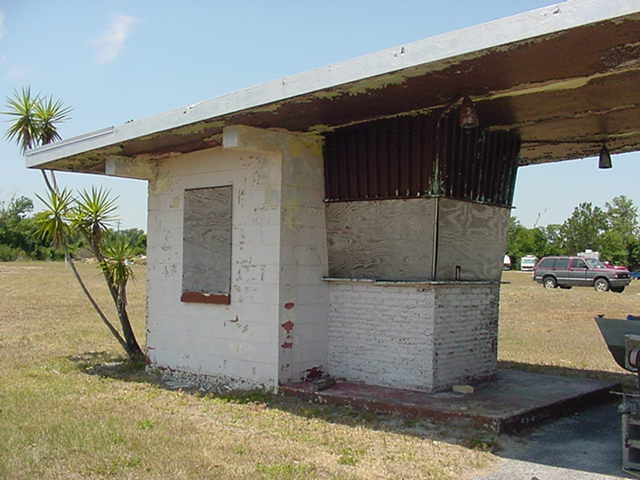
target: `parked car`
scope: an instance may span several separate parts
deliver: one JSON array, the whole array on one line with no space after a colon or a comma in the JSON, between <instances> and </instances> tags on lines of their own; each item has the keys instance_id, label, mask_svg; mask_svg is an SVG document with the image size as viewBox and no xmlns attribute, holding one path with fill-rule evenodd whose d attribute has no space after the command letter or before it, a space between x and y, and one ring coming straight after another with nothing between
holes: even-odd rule
<instances>
[{"instance_id":1,"label":"parked car","mask_svg":"<svg viewBox=\"0 0 640 480\"><path fill-rule=\"evenodd\" d=\"M631 280L629 271L609 268L597 259L565 256L543 257L536 265L534 269L533 279L541 284L546 288L570 288L574 286L592 286L598 291L610 291L622 293Z\"/></svg>"},{"instance_id":2,"label":"parked car","mask_svg":"<svg viewBox=\"0 0 640 480\"><path fill-rule=\"evenodd\" d=\"M640 280L640 269L639 271L635 271L630 273L630 277L633 279Z\"/></svg>"},{"instance_id":3,"label":"parked car","mask_svg":"<svg viewBox=\"0 0 640 480\"><path fill-rule=\"evenodd\" d=\"M628 270L627 267L620 265L614 265L607 261L603 261L602 263L608 268L610 268L618 270Z\"/></svg>"},{"instance_id":4,"label":"parked car","mask_svg":"<svg viewBox=\"0 0 640 480\"><path fill-rule=\"evenodd\" d=\"M537 257L534 255L525 255L527 256L522 257L520 261L520 270L523 271L533 271L537 261Z\"/></svg>"}]
</instances>

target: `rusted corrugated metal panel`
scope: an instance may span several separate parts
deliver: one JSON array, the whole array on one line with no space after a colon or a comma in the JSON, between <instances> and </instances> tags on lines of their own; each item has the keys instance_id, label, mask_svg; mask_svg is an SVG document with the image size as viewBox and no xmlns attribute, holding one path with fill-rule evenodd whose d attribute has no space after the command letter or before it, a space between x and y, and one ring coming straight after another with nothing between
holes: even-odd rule
<instances>
[{"instance_id":1,"label":"rusted corrugated metal panel","mask_svg":"<svg viewBox=\"0 0 640 480\"><path fill-rule=\"evenodd\" d=\"M520 140L516 134L509 132L492 132L482 129L463 130L458 125L456 114L439 118L423 116L396 118L339 129L326 135L325 150L326 201L343 201L376 200L441 195L446 197L507 206L511 206Z\"/></svg>"},{"instance_id":2,"label":"rusted corrugated metal panel","mask_svg":"<svg viewBox=\"0 0 640 480\"><path fill-rule=\"evenodd\" d=\"M430 184L433 173L433 122L425 117L408 117L375 122L341 129L327 135L325 145L325 176L326 198L330 201L372 200L376 199L409 198L425 195L425 185Z\"/></svg>"}]
</instances>

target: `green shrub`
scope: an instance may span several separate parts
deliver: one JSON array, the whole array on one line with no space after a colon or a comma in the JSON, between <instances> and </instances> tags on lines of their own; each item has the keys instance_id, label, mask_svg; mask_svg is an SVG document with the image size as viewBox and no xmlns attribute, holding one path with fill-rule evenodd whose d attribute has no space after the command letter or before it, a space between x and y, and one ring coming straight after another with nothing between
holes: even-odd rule
<instances>
[{"instance_id":1,"label":"green shrub","mask_svg":"<svg viewBox=\"0 0 640 480\"><path fill-rule=\"evenodd\" d=\"M18 257L26 255L21 250L14 248L4 244L0 244L0 261L15 261Z\"/></svg>"}]
</instances>

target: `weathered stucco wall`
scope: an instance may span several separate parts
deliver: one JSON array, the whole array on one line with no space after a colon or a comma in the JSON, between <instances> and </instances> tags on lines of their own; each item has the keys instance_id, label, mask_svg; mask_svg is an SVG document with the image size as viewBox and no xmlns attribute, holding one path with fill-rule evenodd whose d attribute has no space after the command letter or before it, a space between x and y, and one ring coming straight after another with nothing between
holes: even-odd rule
<instances>
[{"instance_id":1,"label":"weathered stucco wall","mask_svg":"<svg viewBox=\"0 0 640 480\"><path fill-rule=\"evenodd\" d=\"M506 245L506 234L510 212L508 208L480 204L442 198L440 202L439 227L439 240L437 274L437 280L456 280L456 266L460 266L460 280L468 281L481 280L500 281Z\"/></svg>"},{"instance_id":2,"label":"weathered stucco wall","mask_svg":"<svg viewBox=\"0 0 640 480\"><path fill-rule=\"evenodd\" d=\"M328 203L326 210L330 276L344 278L365 278L407 280L422 280L430 278L432 265L435 199L421 199L347 202Z\"/></svg>"},{"instance_id":3,"label":"weathered stucco wall","mask_svg":"<svg viewBox=\"0 0 640 480\"><path fill-rule=\"evenodd\" d=\"M498 314L498 285L448 284L416 285L382 285L373 283L331 281L329 285L330 297L329 336L329 372L336 377L370 384L426 391L446 390L454 384L483 379L495 373Z\"/></svg>"},{"instance_id":4,"label":"weathered stucco wall","mask_svg":"<svg viewBox=\"0 0 640 480\"><path fill-rule=\"evenodd\" d=\"M277 153L256 153L219 149L210 149L159 160L157 174L149 182L148 223L148 296L147 343L152 365L214 376L225 387L275 387L278 379L278 339L280 230L281 158ZM183 202L185 189L221 186L232 186L233 196L231 283L231 305L181 303L182 281Z\"/></svg>"}]
</instances>

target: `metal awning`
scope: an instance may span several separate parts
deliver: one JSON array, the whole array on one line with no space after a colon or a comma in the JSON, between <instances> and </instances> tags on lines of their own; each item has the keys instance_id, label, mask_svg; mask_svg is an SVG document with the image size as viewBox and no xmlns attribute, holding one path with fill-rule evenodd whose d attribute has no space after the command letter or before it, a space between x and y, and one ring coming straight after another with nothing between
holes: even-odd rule
<instances>
[{"instance_id":1,"label":"metal awning","mask_svg":"<svg viewBox=\"0 0 640 480\"><path fill-rule=\"evenodd\" d=\"M640 150L640 0L570 0L563 3L419 41L270 82L159 115L126 123L30 151L26 154L27 167L104 173L107 158L159 158L220 145L222 129L229 124L322 133L343 126L397 116L422 114L444 108L464 95L471 97L477 107L482 126L492 129L517 131L522 139L520 165L596 156L604 142L612 153Z\"/></svg>"}]
</instances>

